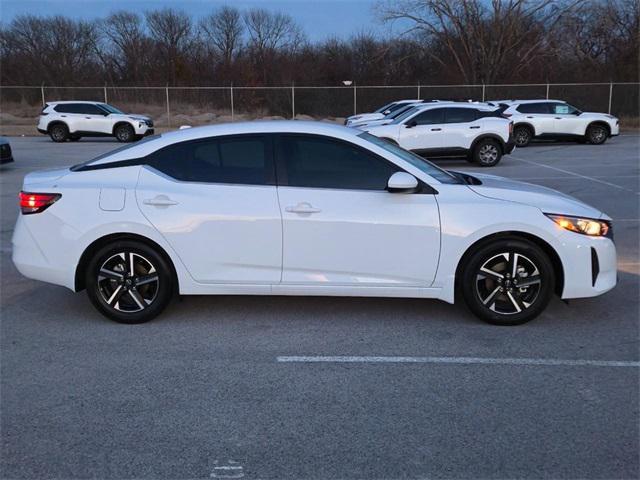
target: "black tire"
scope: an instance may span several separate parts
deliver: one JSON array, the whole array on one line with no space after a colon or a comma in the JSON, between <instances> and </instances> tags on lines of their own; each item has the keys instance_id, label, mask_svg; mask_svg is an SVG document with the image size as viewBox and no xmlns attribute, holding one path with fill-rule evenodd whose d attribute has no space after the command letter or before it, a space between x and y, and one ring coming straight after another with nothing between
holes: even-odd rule
<instances>
[{"instance_id":1,"label":"black tire","mask_svg":"<svg viewBox=\"0 0 640 480\"><path fill-rule=\"evenodd\" d=\"M467 258L463 267L461 281L459 285L464 299L470 310L479 318L491 324L506 326L523 324L537 317L547 307L555 287L555 279L553 267L548 257L541 248L531 242L519 238L509 237L496 240L483 244ZM514 268L517 274L513 278ZM512 266L515 259L516 267Z\"/></svg>"},{"instance_id":2,"label":"black tire","mask_svg":"<svg viewBox=\"0 0 640 480\"><path fill-rule=\"evenodd\" d=\"M587 129L586 134L586 138L589 143L595 145L601 145L607 140L609 133L606 127L597 123L596 125L590 125Z\"/></svg>"},{"instance_id":3,"label":"black tire","mask_svg":"<svg viewBox=\"0 0 640 480\"><path fill-rule=\"evenodd\" d=\"M52 140L57 143L61 143L66 141L69 136L69 132L67 126L63 124L55 124L49 128L49 134Z\"/></svg>"},{"instance_id":4,"label":"black tire","mask_svg":"<svg viewBox=\"0 0 640 480\"><path fill-rule=\"evenodd\" d=\"M533 137L533 132L529 127L525 126L517 126L514 130L513 137L516 147L521 148L528 146L531 141Z\"/></svg>"},{"instance_id":5,"label":"black tire","mask_svg":"<svg viewBox=\"0 0 640 480\"><path fill-rule=\"evenodd\" d=\"M132 126L128 124L123 124L116 127L114 134L116 138L119 142L125 143L134 141L136 138L135 132Z\"/></svg>"},{"instance_id":6,"label":"black tire","mask_svg":"<svg viewBox=\"0 0 640 480\"><path fill-rule=\"evenodd\" d=\"M82 137L78 135L70 135L69 137L69 141L75 142L79 141Z\"/></svg>"},{"instance_id":7,"label":"black tire","mask_svg":"<svg viewBox=\"0 0 640 480\"><path fill-rule=\"evenodd\" d=\"M498 164L502 156L502 149L500 145L496 140L489 138L485 138L477 142L473 149L472 156L473 162L483 167L492 167Z\"/></svg>"},{"instance_id":8,"label":"black tire","mask_svg":"<svg viewBox=\"0 0 640 480\"><path fill-rule=\"evenodd\" d=\"M119 323L130 324L138 324L152 320L164 310L172 298L175 287L173 271L166 259L156 250L141 242L129 240L117 241L98 250L89 261L85 273L85 283L88 296L93 305L106 317Z\"/></svg>"}]
</instances>

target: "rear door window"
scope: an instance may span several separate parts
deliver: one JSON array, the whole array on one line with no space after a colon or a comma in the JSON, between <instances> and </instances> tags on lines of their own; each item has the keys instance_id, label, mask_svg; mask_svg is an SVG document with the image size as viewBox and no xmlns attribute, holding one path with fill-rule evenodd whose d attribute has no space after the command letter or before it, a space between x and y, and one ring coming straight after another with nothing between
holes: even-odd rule
<instances>
[{"instance_id":1,"label":"rear door window","mask_svg":"<svg viewBox=\"0 0 640 480\"><path fill-rule=\"evenodd\" d=\"M59 104L54 107L54 110L59 113L81 114L82 113L82 104L69 103L67 104Z\"/></svg>"},{"instance_id":2,"label":"rear door window","mask_svg":"<svg viewBox=\"0 0 640 480\"><path fill-rule=\"evenodd\" d=\"M445 123L469 123L475 121L477 118L477 110L472 108L446 108L445 111Z\"/></svg>"},{"instance_id":3,"label":"rear door window","mask_svg":"<svg viewBox=\"0 0 640 480\"><path fill-rule=\"evenodd\" d=\"M529 103L521 104L515 109L520 113L543 114L547 114L552 113L548 103L542 102L538 103Z\"/></svg>"},{"instance_id":4,"label":"rear door window","mask_svg":"<svg viewBox=\"0 0 640 480\"><path fill-rule=\"evenodd\" d=\"M256 185L274 185L274 169L268 141L264 135L240 135L238 136L213 138L179 143L168 146L152 154L148 160L149 165L177 180L195 182Z\"/></svg>"}]
</instances>

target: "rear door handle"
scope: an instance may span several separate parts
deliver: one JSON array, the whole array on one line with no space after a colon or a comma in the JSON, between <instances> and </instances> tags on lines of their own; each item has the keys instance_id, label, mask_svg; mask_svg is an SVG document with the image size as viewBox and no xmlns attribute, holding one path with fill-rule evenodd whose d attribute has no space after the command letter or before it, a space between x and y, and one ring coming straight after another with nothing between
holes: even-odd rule
<instances>
[{"instance_id":1,"label":"rear door handle","mask_svg":"<svg viewBox=\"0 0 640 480\"><path fill-rule=\"evenodd\" d=\"M321 209L316 208L307 202L302 202L294 206L289 206L284 209L290 213L304 214L308 214L317 213L321 212Z\"/></svg>"},{"instance_id":2,"label":"rear door handle","mask_svg":"<svg viewBox=\"0 0 640 480\"><path fill-rule=\"evenodd\" d=\"M468 128L473 129L478 129L481 127L479 126L471 126Z\"/></svg>"},{"instance_id":3,"label":"rear door handle","mask_svg":"<svg viewBox=\"0 0 640 480\"><path fill-rule=\"evenodd\" d=\"M532 116L527 116L526 118L531 119L535 118Z\"/></svg>"},{"instance_id":4,"label":"rear door handle","mask_svg":"<svg viewBox=\"0 0 640 480\"><path fill-rule=\"evenodd\" d=\"M172 200L165 195L157 195L156 197L149 199L144 199L142 204L162 207L170 206L179 204L178 202Z\"/></svg>"},{"instance_id":5,"label":"rear door handle","mask_svg":"<svg viewBox=\"0 0 640 480\"><path fill-rule=\"evenodd\" d=\"M431 131L440 131L443 129L439 128L432 128Z\"/></svg>"},{"instance_id":6,"label":"rear door handle","mask_svg":"<svg viewBox=\"0 0 640 480\"><path fill-rule=\"evenodd\" d=\"M559 120L563 118L561 117L555 117L555 119Z\"/></svg>"}]
</instances>

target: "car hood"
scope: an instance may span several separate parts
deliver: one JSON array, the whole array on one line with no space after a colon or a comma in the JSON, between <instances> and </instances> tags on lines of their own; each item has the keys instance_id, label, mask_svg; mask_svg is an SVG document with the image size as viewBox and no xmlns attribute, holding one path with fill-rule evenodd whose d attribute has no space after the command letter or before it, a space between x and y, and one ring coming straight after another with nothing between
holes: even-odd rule
<instances>
[{"instance_id":1,"label":"car hood","mask_svg":"<svg viewBox=\"0 0 640 480\"><path fill-rule=\"evenodd\" d=\"M579 116L579 117L584 118L588 118L605 120L612 120L616 118L615 116L609 114L594 112L582 112Z\"/></svg>"},{"instance_id":2,"label":"car hood","mask_svg":"<svg viewBox=\"0 0 640 480\"><path fill-rule=\"evenodd\" d=\"M372 120L384 118L384 114L380 113L368 113L366 114L360 114L353 116L349 117L348 120L350 123L355 122L359 122L368 120Z\"/></svg>"},{"instance_id":3,"label":"car hood","mask_svg":"<svg viewBox=\"0 0 640 480\"><path fill-rule=\"evenodd\" d=\"M544 213L550 213L591 218L597 218L610 219L600 211L568 195L546 187L513 180L493 175L461 172L477 179L482 183L478 185L469 185L470 189L482 196L529 205L539 208Z\"/></svg>"},{"instance_id":4,"label":"car hood","mask_svg":"<svg viewBox=\"0 0 640 480\"><path fill-rule=\"evenodd\" d=\"M136 114L111 114L110 117L113 118L131 119L139 121L151 120L152 119L148 116Z\"/></svg>"}]
</instances>

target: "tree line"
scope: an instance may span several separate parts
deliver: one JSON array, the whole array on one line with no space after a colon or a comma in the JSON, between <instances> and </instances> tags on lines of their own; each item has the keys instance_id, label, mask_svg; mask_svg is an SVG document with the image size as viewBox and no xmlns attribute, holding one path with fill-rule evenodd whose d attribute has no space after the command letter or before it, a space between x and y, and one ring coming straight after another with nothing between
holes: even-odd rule
<instances>
[{"instance_id":1,"label":"tree line","mask_svg":"<svg viewBox=\"0 0 640 480\"><path fill-rule=\"evenodd\" d=\"M165 8L144 12L116 11L104 18L85 20L56 16L21 15L0 27L0 82L4 85L47 85L218 86L341 85L345 79L361 85L480 83L638 81L640 0L382 0L375 4L376 15L380 21L393 24L396 35L383 37L362 31L348 38L334 38L312 42L289 14L256 8L243 11L230 5L218 8L198 19L179 9Z\"/></svg>"}]
</instances>

